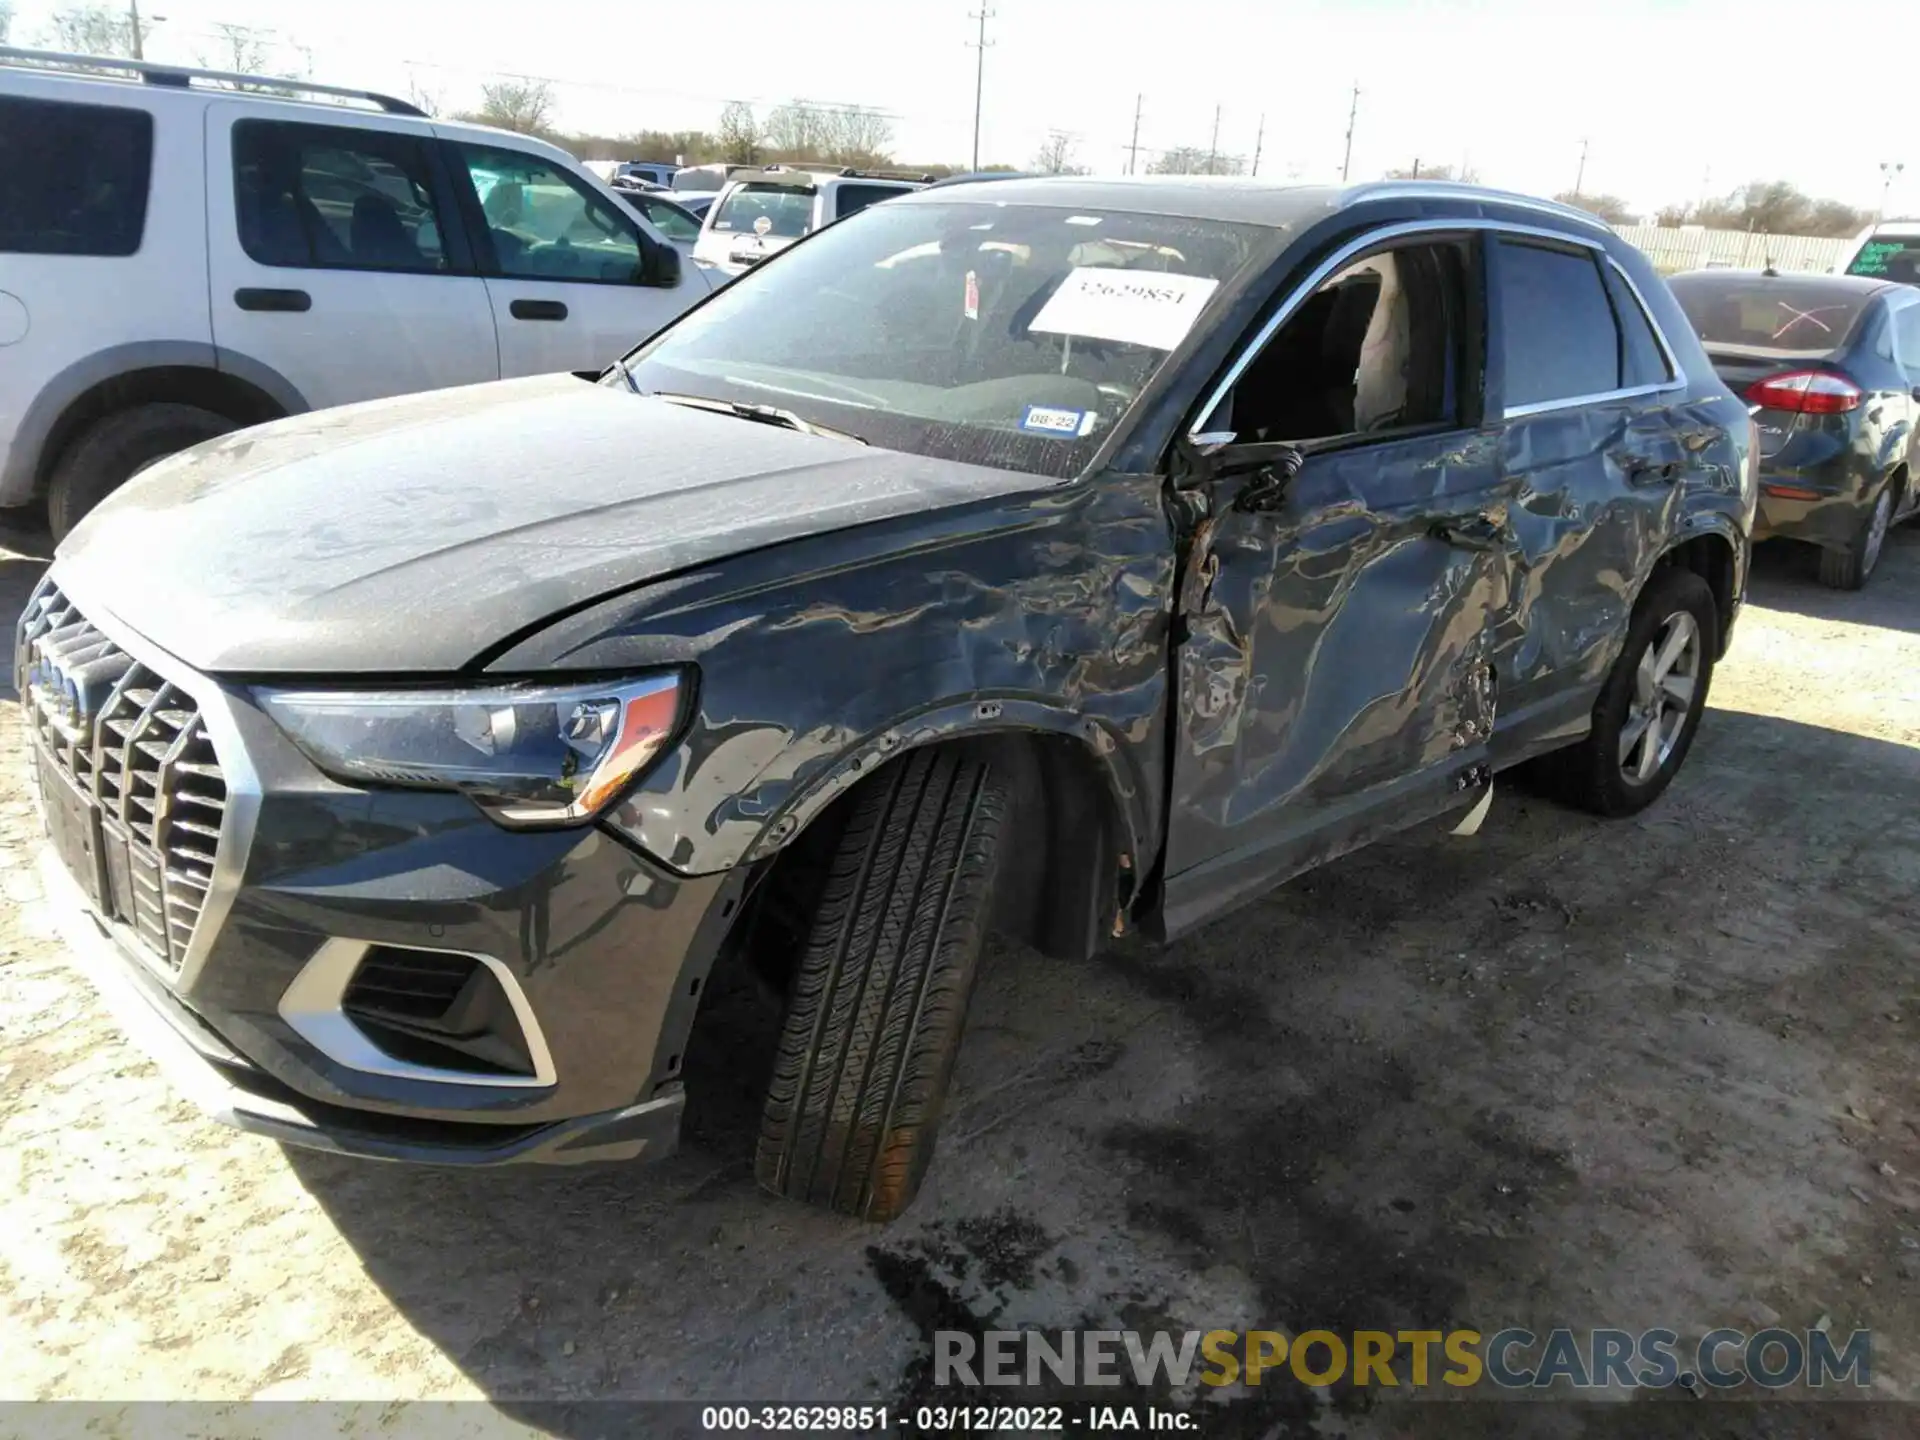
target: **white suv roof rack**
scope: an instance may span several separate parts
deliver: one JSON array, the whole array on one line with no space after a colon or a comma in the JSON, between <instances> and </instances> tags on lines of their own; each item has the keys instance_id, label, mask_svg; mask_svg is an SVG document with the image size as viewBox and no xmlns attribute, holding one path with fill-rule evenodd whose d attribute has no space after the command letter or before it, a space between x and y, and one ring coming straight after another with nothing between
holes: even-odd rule
<instances>
[{"instance_id":1,"label":"white suv roof rack","mask_svg":"<svg viewBox=\"0 0 1920 1440\"><path fill-rule=\"evenodd\" d=\"M423 110L409 102L380 93L275 76L261 76L117 58L0 46L0 64L91 74L122 72L133 74L146 84L176 88L190 88L195 80L219 82L226 85L245 85L298 94L314 94L366 102L389 114L428 118Z\"/></svg>"}]
</instances>

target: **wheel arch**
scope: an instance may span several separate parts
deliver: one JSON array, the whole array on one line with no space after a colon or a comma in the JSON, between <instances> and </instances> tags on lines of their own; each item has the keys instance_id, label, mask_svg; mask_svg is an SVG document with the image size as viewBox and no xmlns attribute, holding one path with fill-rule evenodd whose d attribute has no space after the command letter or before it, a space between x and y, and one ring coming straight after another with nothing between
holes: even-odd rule
<instances>
[{"instance_id":1,"label":"wheel arch","mask_svg":"<svg viewBox=\"0 0 1920 1440\"><path fill-rule=\"evenodd\" d=\"M1725 654L1742 588L1741 539L1730 525L1723 525L1716 519L1679 538L1657 556L1641 588L1641 593L1662 569L1681 567L1701 576L1713 594L1718 625L1715 653L1716 660Z\"/></svg>"},{"instance_id":2,"label":"wheel arch","mask_svg":"<svg viewBox=\"0 0 1920 1440\"><path fill-rule=\"evenodd\" d=\"M43 495L62 455L89 425L139 403L181 403L211 410L245 426L307 410L305 398L275 370L245 356L196 342L143 342L102 351L68 367L46 383L20 420L5 476L0 478L0 504L23 504Z\"/></svg>"},{"instance_id":3,"label":"wheel arch","mask_svg":"<svg viewBox=\"0 0 1920 1440\"><path fill-rule=\"evenodd\" d=\"M1140 777L1127 773L1123 749L1095 722L1035 701L983 699L928 712L853 745L797 792L767 824L745 858L777 871L781 858L840 802L891 762L928 747L964 746L990 756L1014 774L1015 818L1009 829L1017 849L1009 859L995 908L994 929L1057 958L1086 958L1111 934L1122 912L1138 897L1140 876L1152 866Z\"/></svg>"}]
</instances>

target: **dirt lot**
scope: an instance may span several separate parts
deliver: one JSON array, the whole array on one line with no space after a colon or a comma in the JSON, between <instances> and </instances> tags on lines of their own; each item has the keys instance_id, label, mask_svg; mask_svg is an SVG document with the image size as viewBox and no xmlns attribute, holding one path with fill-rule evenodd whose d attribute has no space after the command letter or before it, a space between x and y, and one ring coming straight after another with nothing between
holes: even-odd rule
<instances>
[{"instance_id":1,"label":"dirt lot","mask_svg":"<svg viewBox=\"0 0 1920 1440\"><path fill-rule=\"evenodd\" d=\"M1920 1398L1920 1101L1913 1061L1920 997L1920 533L1906 531L1863 596L1820 591L1790 555L1763 554L1750 605L1688 768L1663 803L1637 821L1606 825L1502 788L1484 831L1470 841L1424 831L1323 869L1166 953L1130 951L1072 967L1009 951L990 958L929 1192L903 1222L878 1231L780 1205L755 1192L746 1161L752 1043L707 1058L709 1100L683 1153L653 1170L462 1175L358 1164L293 1152L215 1127L172 1096L64 965L36 902L32 808L9 762L0 802L0 1284L11 1342L0 1353L0 1397L491 1398L510 1417L524 1400L627 1396L892 1401L921 1385L927 1331L985 1323L1156 1327L1667 1326L1693 1337L1717 1326L1872 1327L1880 1392ZM0 555L0 608L15 613L40 565ZM1390 1433L1390 1411L1349 1408L1328 1433ZM16 710L2 704L0 748L15 750ZM1249 1431L1285 1417L1247 1411Z\"/></svg>"}]
</instances>

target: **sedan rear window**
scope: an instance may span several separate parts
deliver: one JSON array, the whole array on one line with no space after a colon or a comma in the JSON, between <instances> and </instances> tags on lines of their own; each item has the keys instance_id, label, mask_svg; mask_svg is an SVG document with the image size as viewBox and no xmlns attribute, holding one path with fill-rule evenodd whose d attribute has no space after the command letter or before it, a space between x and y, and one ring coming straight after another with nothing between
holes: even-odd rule
<instances>
[{"instance_id":1,"label":"sedan rear window","mask_svg":"<svg viewBox=\"0 0 1920 1440\"><path fill-rule=\"evenodd\" d=\"M145 110L0 96L0 253L88 256L129 256L140 248L148 202L153 121Z\"/></svg>"},{"instance_id":2,"label":"sedan rear window","mask_svg":"<svg viewBox=\"0 0 1920 1440\"><path fill-rule=\"evenodd\" d=\"M1871 297L1872 289L1816 277L1776 277L1706 272L1672 277L1669 286L1705 346L1789 357L1820 357L1842 348Z\"/></svg>"},{"instance_id":3,"label":"sedan rear window","mask_svg":"<svg viewBox=\"0 0 1920 1440\"><path fill-rule=\"evenodd\" d=\"M712 221L712 228L717 231L737 232L742 231L793 239L805 235L812 223L814 196L813 191L746 183L737 188L722 201Z\"/></svg>"}]
</instances>

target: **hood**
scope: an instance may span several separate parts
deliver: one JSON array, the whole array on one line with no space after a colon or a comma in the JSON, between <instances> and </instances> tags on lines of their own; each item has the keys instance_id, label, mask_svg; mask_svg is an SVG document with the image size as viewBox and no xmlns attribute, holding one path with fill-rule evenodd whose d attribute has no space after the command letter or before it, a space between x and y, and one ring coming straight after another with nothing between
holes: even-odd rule
<instances>
[{"instance_id":1,"label":"hood","mask_svg":"<svg viewBox=\"0 0 1920 1440\"><path fill-rule=\"evenodd\" d=\"M104 611L199 671L249 674L453 672L509 636L606 594L738 553L837 529L1052 485L1043 477L881 450L653 400L563 375L477 385L322 411L230 434L161 463L130 482L77 527L55 556L54 579L89 614Z\"/></svg>"}]
</instances>

